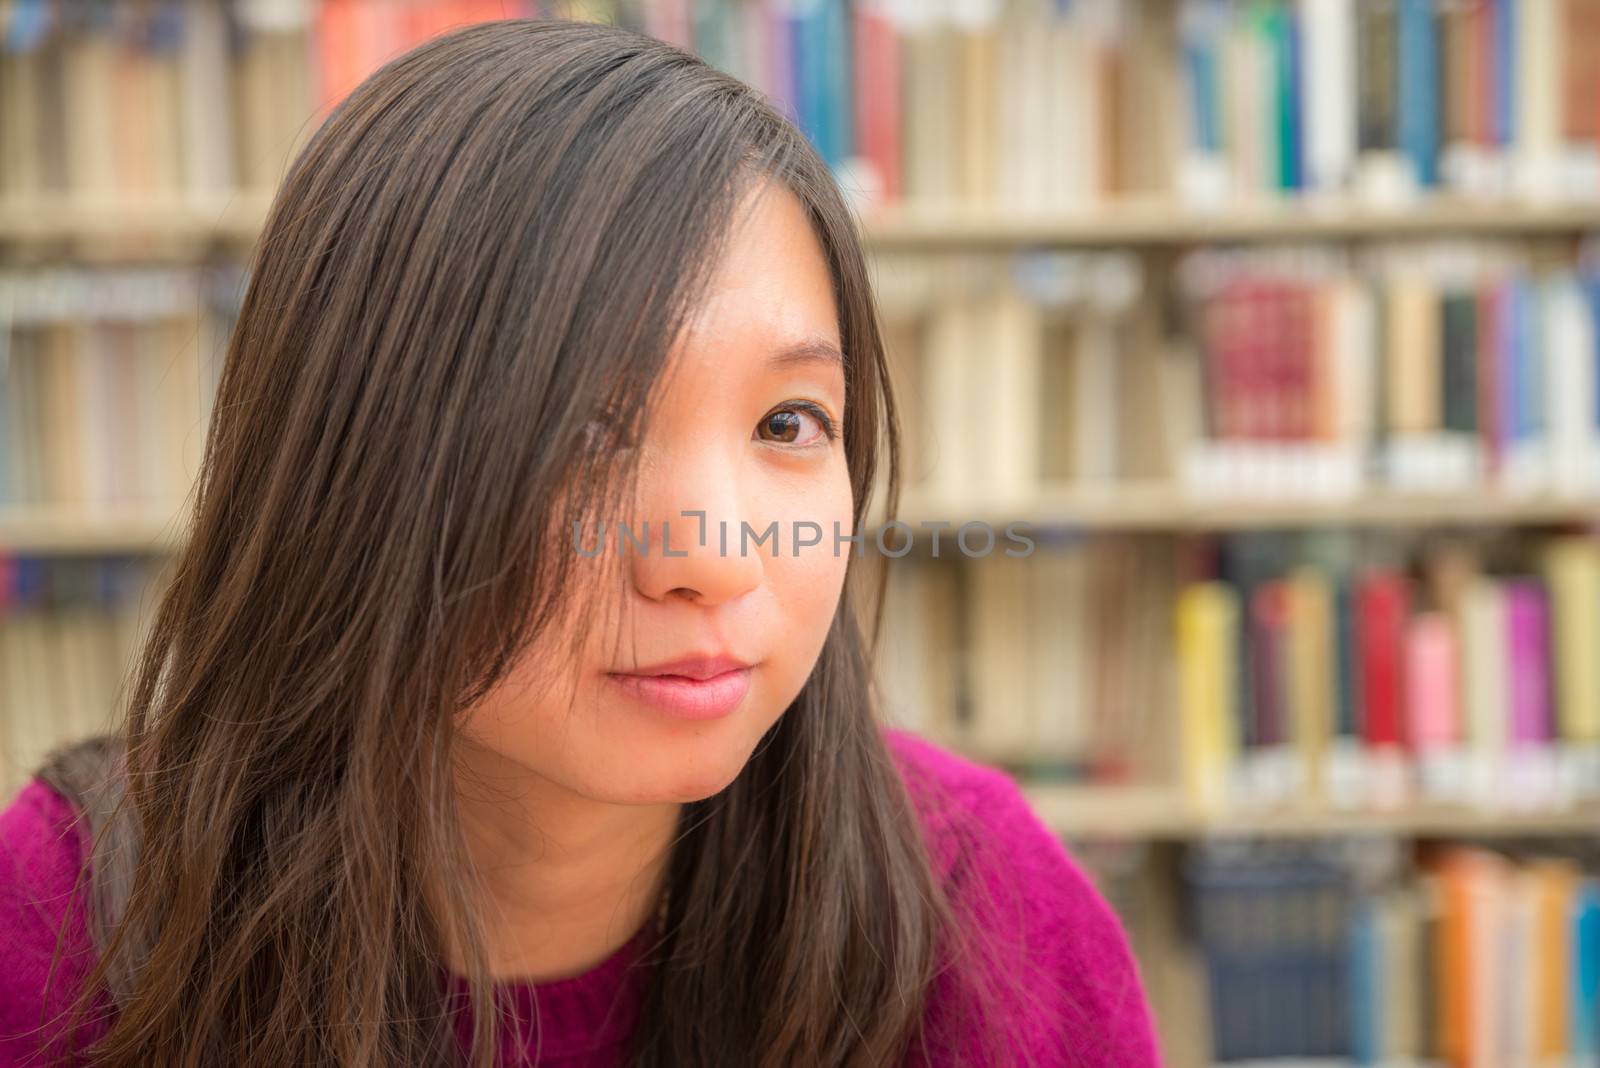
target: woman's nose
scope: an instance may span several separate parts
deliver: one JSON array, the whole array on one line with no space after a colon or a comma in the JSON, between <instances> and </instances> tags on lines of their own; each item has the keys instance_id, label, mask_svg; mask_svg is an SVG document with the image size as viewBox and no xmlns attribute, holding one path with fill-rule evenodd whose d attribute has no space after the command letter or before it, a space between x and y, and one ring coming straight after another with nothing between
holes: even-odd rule
<instances>
[{"instance_id":1,"label":"woman's nose","mask_svg":"<svg viewBox=\"0 0 1600 1068\"><path fill-rule=\"evenodd\" d=\"M629 554L633 583L642 595L658 601L676 595L708 606L737 598L760 585L764 571L760 553L770 549L770 539L759 547L755 539L763 533L745 505L733 465L721 462L704 462L694 467L675 465L661 487L646 496L631 531L616 531L618 548Z\"/></svg>"}]
</instances>

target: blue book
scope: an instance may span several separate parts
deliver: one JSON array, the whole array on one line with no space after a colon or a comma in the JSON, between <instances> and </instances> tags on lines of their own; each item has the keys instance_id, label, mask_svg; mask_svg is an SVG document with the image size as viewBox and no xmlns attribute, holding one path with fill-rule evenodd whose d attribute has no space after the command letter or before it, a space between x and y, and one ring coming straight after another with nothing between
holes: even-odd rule
<instances>
[{"instance_id":1,"label":"blue book","mask_svg":"<svg viewBox=\"0 0 1600 1068\"><path fill-rule=\"evenodd\" d=\"M1439 66L1432 0L1400 0L1397 16L1398 51L1399 55L1396 141L1404 155L1411 161L1420 185L1436 186L1439 136Z\"/></svg>"},{"instance_id":2,"label":"blue book","mask_svg":"<svg viewBox=\"0 0 1600 1068\"><path fill-rule=\"evenodd\" d=\"M1544 434L1547 426L1545 415L1545 366L1546 362L1542 334L1545 317L1545 286L1535 279L1524 279L1521 286L1523 293L1519 323L1521 364L1519 393L1520 423L1527 439L1536 439Z\"/></svg>"},{"instance_id":3,"label":"blue book","mask_svg":"<svg viewBox=\"0 0 1600 1068\"><path fill-rule=\"evenodd\" d=\"M1357 1064L1368 1065L1377 1063L1383 1049L1378 1032L1383 993L1376 902L1371 896L1362 898L1353 908L1348 927L1349 947L1349 985L1348 1012L1350 1057Z\"/></svg>"},{"instance_id":4,"label":"blue book","mask_svg":"<svg viewBox=\"0 0 1600 1068\"><path fill-rule=\"evenodd\" d=\"M1489 0L1492 10L1492 30L1494 53L1493 88L1493 133L1497 144L1509 146L1515 139L1516 87L1517 80L1515 36L1516 14L1515 6L1518 0Z\"/></svg>"},{"instance_id":5,"label":"blue book","mask_svg":"<svg viewBox=\"0 0 1600 1068\"><path fill-rule=\"evenodd\" d=\"M1281 16L1286 47L1286 63L1285 98L1283 105L1287 110L1287 155L1289 188L1302 189L1306 186L1304 99L1304 73L1301 11L1297 5L1285 9Z\"/></svg>"},{"instance_id":6,"label":"blue book","mask_svg":"<svg viewBox=\"0 0 1600 1068\"><path fill-rule=\"evenodd\" d=\"M12 607L17 608L36 608L45 606L49 597L49 577L46 561L41 558L26 556L13 557Z\"/></svg>"},{"instance_id":7,"label":"blue book","mask_svg":"<svg viewBox=\"0 0 1600 1068\"><path fill-rule=\"evenodd\" d=\"M740 75L738 25L727 5L727 0L696 0L690 6L691 32L695 50L706 62L725 72Z\"/></svg>"},{"instance_id":8,"label":"blue book","mask_svg":"<svg viewBox=\"0 0 1600 1068\"><path fill-rule=\"evenodd\" d=\"M12 396L12 379L10 358L9 339L4 327L0 325L0 505L16 503L16 489L13 484L12 471L14 461L11 455L11 442L16 429L12 425L14 402Z\"/></svg>"},{"instance_id":9,"label":"blue book","mask_svg":"<svg viewBox=\"0 0 1600 1068\"><path fill-rule=\"evenodd\" d=\"M1587 275L1580 275L1580 286L1585 299L1596 345L1600 347L1600 275ZM1594 393L1590 405L1590 421L1600 428L1600 373L1593 376ZM1591 362L1600 363L1600 349L1589 354Z\"/></svg>"},{"instance_id":10,"label":"blue book","mask_svg":"<svg viewBox=\"0 0 1600 1068\"><path fill-rule=\"evenodd\" d=\"M825 0L802 0L790 16L791 67L793 74L798 125L825 161L831 166L836 162L830 155L833 141L827 104L827 53L830 43L826 37Z\"/></svg>"},{"instance_id":11,"label":"blue book","mask_svg":"<svg viewBox=\"0 0 1600 1068\"><path fill-rule=\"evenodd\" d=\"M773 103L791 122L800 123L798 95L798 73L795 68L798 20L788 8L772 3L757 9L766 20L769 73Z\"/></svg>"},{"instance_id":12,"label":"blue book","mask_svg":"<svg viewBox=\"0 0 1600 1068\"><path fill-rule=\"evenodd\" d=\"M1223 12L1216 0L1186 0L1180 12L1180 40L1184 72L1188 85L1189 121L1194 150L1201 155L1213 155L1221 153L1218 77L1218 33Z\"/></svg>"},{"instance_id":13,"label":"blue book","mask_svg":"<svg viewBox=\"0 0 1600 1068\"><path fill-rule=\"evenodd\" d=\"M1593 878L1585 878L1580 882L1573 908L1573 972L1570 1053L1579 1058L1592 1058L1600 1053L1600 882Z\"/></svg>"},{"instance_id":14,"label":"blue book","mask_svg":"<svg viewBox=\"0 0 1600 1068\"><path fill-rule=\"evenodd\" d=\"M1524 396L1528 382L1524 366L1526 360L1525 345L1527 335L1526 322L1528 315L1528 281L1519 277L1508 280L1505 287L1500 326L1502 342L1499 367L1503 410L1508 418L1501 430L1505 440L1513 444L1525 440L1528 435L1528 408Z\"/></svg>"},{"instance_id":15,"label":"blue book","mask_svg":"<svg viewBox=\"0 0 1600 1068\"><path fill-rule=\"evenodd\" d=\"M4 45L6 50L13 53L29 52L38 47L50 32L53 26L55 7L47 0L13 0L8 21L5 26Z\"/></svg>"}]
</instances>

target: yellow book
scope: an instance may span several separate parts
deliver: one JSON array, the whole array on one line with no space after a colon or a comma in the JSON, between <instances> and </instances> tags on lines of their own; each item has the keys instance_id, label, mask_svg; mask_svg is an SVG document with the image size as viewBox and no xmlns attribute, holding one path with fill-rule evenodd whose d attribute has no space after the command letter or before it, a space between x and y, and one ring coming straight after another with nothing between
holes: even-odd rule
<instances>
[{"instance_id":1,"label":"yellow book","mask_svg":"<svg viewBox=\"0 0 1600 1068\"><path fill-rule=\"evenodd\" d=\"M1587 537L1567 537L1554 539L1546 548L1545 567L1551 593L1555 653L1554 680L1558 734L1564 743L1593 743L1600 740L1600 544Z\"/></svg>"},{"instance_id":2,"label":"yellow book","mask_svg":"<svg viewBox=\"0 0 1600 1068\"><path fill-rule=\"evenodd\" d=\"M1319 799L1325 796L1323 774L1333 721L1332 699L1334 688L1332 636L1332 600L1326 576L1314 568L1299 568L1290 579L1290 734L1300 761L1302 789L1306 798Z\"/></svg>"},{"instance_id":3,"label":"yellow book","mask_svg":"<svg viewBox=\"0 0 1600 1068\"><path fill-rule=\"evenodd\" d=\"M1404 278L1395 280L1389 291L1387 358L1388 406L1388 428L1392 433L1417 434L1438 430L1441 426L1440 317L1438 296L1433 286L1421 278Z\"/></svg>"},{"instance_id":4,"label":"yellow book","mask_svg":"<svg viewBox=\"0 0 1600 1068\"><path fill-rule=\"evenodd\" d=\"M1192 802L1202 808L1216 808L1226 799L1228 780L1236 759L1237 742L1235 714L1237 691L1235 661L1239 607L1236 592L1221 582L1204 582L1189 585L1181 591L1176 607L1176 650L1185 788Z\"/></svg>"},{"instance_id":5,"label":"yellow book","mask_svg":"<svg viewBox=\"0 0 1600 1068\"><path fill-rule=\"evenodd\" d=\"M995 90L998 28L991 18L958 27L959 55L957 70L960 88L958 101L960 186L959 197L970 202L989 202L996 188L995 167L999 106L1009 106L997 100Z\"/></svg>"}]
</instances>

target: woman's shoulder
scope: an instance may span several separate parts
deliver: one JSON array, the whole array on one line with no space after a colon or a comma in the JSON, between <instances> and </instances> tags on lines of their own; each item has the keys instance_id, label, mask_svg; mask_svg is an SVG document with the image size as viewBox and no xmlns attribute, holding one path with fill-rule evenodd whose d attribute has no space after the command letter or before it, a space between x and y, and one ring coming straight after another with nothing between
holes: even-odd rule
<instances>
[{"instance_id":1,"label":"woman's shoulder","mask_svg":"<svg viewBox=\"0 0 1600 1068\"><path fill-rule=\"evenodd\" d=\"M1146 1068L1159 1063L1153 1023L1123 923L1060 838L1045 825L1014 778L909 731L885 727L885 738L914 801L937 871L968 921L978 926L993 954L989 967L1019 996L1014 1006L1016 1038L1045 1063Z\"/></svg>"},{"instance_id":2,"label":"woman's shoulder","mask_svg":"<svg viewBox=\"0 0 1600 1068\"><path fill-rule=\"evenodd\" d=\"M85 853L84 822L80 809L43 779L34 775L0 811L0 912L11 935L37 933L48 927L52 946L56 930L65 916ZM7 943L16 945L16 938L7 938Z\"/></svg>"},{"instance_id":3,"label":"woman's shoulder","mask_svg":"<svg viewBox=\"0 0 1600 1068\"><path fill-rule=\"evenodd\" d=\"M883 734L914 804L940 874L949 878L958 864L968 868L978 859L1001 860L1014 848L1025 847L1024 853L1015 860L1044 860L1046 869L1058 869L1069 874L1071 884L1101 903L1090 882L1059 838L1045 826L1016 780L1004 772L909 730L886 727ZM972 854L973 848L993 844L981 857ZM1008 871L1008 875L1026 875L1028 871Z\"/></svg>"},{"instance_id":4,"label":"woman's shoulder","mask_svg":"<svg viewBox=\"0 0 1600 1068\"><path fill-rule=\"evenodd\" d=\"M56 1018L67 1006L93 960L83 909L73 898L86 848L81 814L75 805L38 776L30 778L0 812L0 1065L30 1064L39 1049L41 1021ZM59 936L64 930L66 940L51 976Z\"/></svg>"}]
</instances>

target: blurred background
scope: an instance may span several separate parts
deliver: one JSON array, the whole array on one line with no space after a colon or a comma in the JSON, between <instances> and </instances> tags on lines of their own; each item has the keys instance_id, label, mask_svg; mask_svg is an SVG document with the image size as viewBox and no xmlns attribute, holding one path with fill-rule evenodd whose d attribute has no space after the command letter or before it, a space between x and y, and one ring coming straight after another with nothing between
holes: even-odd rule
<instances>
[{"instance_id":1,"label":"blurred background","mask_svg":"<svg viewBox=\"0 0 1600 1068\"><path fill-rule=\"evenodd\" d=\"M50 745L106 727L177 545L249 252L284 168L330 107L379 64L435 33L482 19L544 15L622 23L689 48L765 92L805 129L855 202L872 260L908 429L910 550L889 563L882 701L890 719L1014 774L1116 906L1134 942L1171 1066L1247 1062L1525 1067L1595 1065L1600 1044L1600 512L1600 259L1600 0L679 0L577 3L454 0L0 0L0 782L8 796ZM1038 549L1027 557L963 552L957 526L1027 522Z\"/></svg>"}]
</instances>

